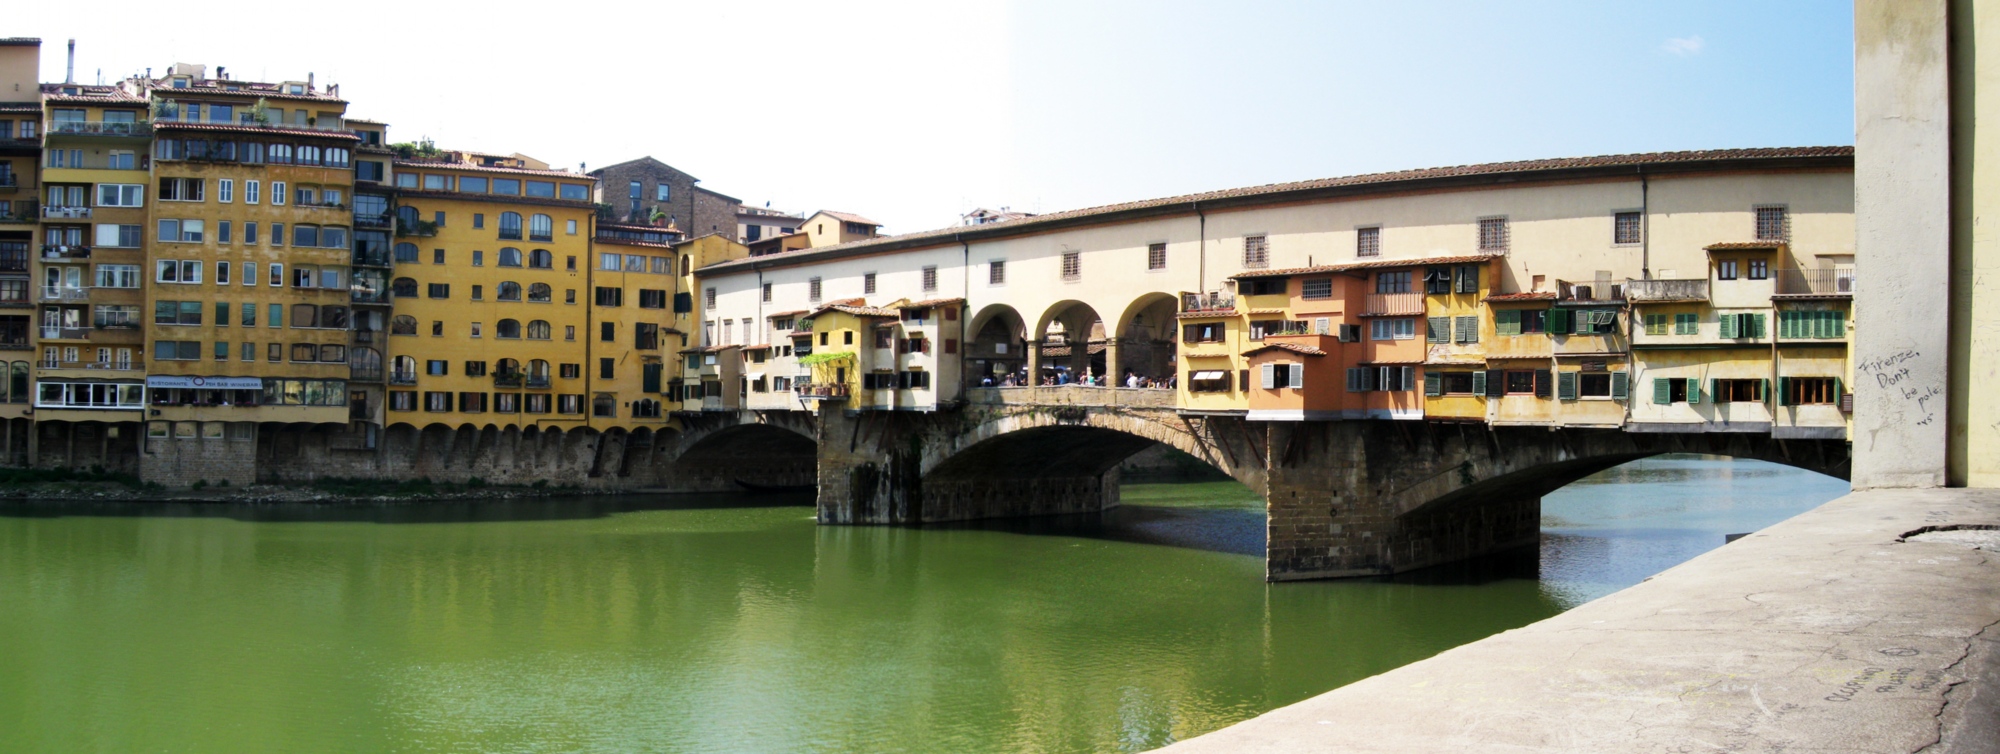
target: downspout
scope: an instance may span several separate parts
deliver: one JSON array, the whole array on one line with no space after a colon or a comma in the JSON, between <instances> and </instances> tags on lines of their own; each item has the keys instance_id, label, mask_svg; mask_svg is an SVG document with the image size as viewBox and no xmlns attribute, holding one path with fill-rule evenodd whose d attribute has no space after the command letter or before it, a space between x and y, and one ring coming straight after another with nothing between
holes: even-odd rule
<instances>
[{"instance_id":1,"label":"downspout","mask_svg":"<svg viewBox=\"0 0 2000 754\"><path fill-rule=\"evenodd\" d=\"M595 263L594 233L596 214L593 210L588 219L587 227L590 232L586 237L586 253L583 260L586 276L584 292L591 296L590 303L585 306L586 318L586 326L584 334L585 350L585 357L583 365L585 388L584 396L588 402L585 407L586 427L591 427L594 423L594 394L592 383L595 367L593 362L594 324L594 273Z\"/></svg>"},{"instance_id":2,"label":"downspout","mask_svg":"<svg viewBox=\"0 0 2000 754\"><path fill-rule=\"evenodd\" d=\"M1191 204L1191 208L1198 216L1198 283L1196 289L1197 294L1204 293L1206 284L1205 267L1206 248L1205 241L1205 215L1199 207L1199 200L1194 200Z\"/></svg>"},{"instance_id":3,"label":"downspout","mask_svg":"<svg viewBox=\"0 0 2000 754\"><path fill-rule=\"evenodd\" d=\"M1641 223L1642 279L1651 280L1650 257L1649 258L1650 239L1649 183L1643 168L1638 169L1641 187Z\"/></svg>"},{"instance_id":4,"label":"downspout","mask_svg":"<svg viewBox=\"0 0 2000 754\"><path fill-rule=\"evenodd\" d=\"M972 313L969 285L969 243L963 240L961 233L955 233L954 238L959 241L962 247L962 290L965 302L965 309L960 316L959 360L958 389L958 401L965 401L964 391L969 387L969 375L966 369L967 354L970 349L970 343L966 335Z\"/></svg>"}]
</instances>

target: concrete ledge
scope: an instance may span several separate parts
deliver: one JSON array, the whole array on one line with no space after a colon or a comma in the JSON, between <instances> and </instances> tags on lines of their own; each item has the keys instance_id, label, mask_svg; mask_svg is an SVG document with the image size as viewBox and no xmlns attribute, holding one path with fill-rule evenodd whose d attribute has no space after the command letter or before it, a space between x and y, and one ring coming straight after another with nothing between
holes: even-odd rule
<instances>
[{"instance_id":1,"label":"concrete ledge","mask_svg":"<svg viewBox=\"0 0 2000 754\"><path fill-rule=\"evenodd\" d=\"M1541 622L1470 644L1164 749L1169 752L1625 752L1726 751L1952 752L1993 751L2000 690L2000 553L1926 536L1899 542L1902 535L1927 527L2000 526L2000 490L1887 490L1853 494L1684 563L1644 583Z\"/></svg>"}]
</instances>

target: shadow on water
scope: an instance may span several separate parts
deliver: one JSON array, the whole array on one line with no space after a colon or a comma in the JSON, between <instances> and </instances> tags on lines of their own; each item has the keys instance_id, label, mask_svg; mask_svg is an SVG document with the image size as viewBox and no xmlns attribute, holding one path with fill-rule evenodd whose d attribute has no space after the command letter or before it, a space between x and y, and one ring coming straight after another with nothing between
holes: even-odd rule
<instances>
[{"instance_id":1,"label":"shadow on water","mask_svg":"<svg viewBox=\"0 0 2000 754\"><path fill-rule=\"evenodd\" d=\"M318 503L278 503L165 501L108 501L32 500L0 502L0 518L112 517L223 518L256 523L308 523L449 524L594 519L641 511L787 507L814 505L812 493L731 493L650 494L453 500L353 501Z\"/></svg>"}]
</instances>

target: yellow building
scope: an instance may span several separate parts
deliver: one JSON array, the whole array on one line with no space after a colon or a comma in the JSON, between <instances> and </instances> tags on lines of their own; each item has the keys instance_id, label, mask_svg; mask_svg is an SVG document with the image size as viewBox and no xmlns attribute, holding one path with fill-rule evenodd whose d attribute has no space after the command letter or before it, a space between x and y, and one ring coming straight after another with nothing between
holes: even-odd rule
<instances>
[{"instance_id":1,"label":"yellow building","mask_svg":"<svg viewBox=\"0 0 2000 754\"><path fill-rule=\"evenodd\" d=\"M666 424L672 410L666 403L668 362L674 361L684 339L669 308L680 288L676 267L678 253L672 248L680 233L663 228L599 222L594 231L596 261L592 272L591 347L596 382L592 387L594 404L591 426L600 429L616 426L634 427Z\"/></svg>"},{"instance_id":2,"label":"yellow building","mask_svg":"<svg viewBox=\"0 0 2000 754\"><path fill-rule=\"evenodd\" d=\"M231 439L250 439L256 422L346 423L348 349L353 135L341 121L346 105L335 86L317 87L310 81L259 83L207 76L204 66L177 64L162 78L138 81L153 110L153 131L143 312L151 438L222 438L227 430Z\"/></svg>"},{"instance_id":3,"label":"yellow building","mask_svg":"<svg viewBox=\"0 0 2000 754\"><path fill-rule=\"evenodd\" d=\"M30 38L0 39L0 369L5 371L0 383L0 449L0 462L17 463L27 459L29 403L33 394L31 378L33 300L31 296L30 260L39 253L37 195L43 105L35 97L39 68L39 40Z\"/></svg>"},{"instance_id":4,"label":"yellow building","mask_svg":"<svg viewBox=\"0 0 2000 754\"><path fill-rule=\"evenodd\" d=\"M1498 265L1494 264L1498 256L1467 256L1436 260L1424 267L1402 272L1401 290L1422 292L1426 349L1424 364L1424 417L1430 419L1485 421L1488 417L1488 404L1505 395L1505 374L1489 374L1486 348L1495 338L1494 320L1486 313L1485 298L1493 291ZM1481 231L1486 234L1488 221L1481 221ZM1505 220L1501 220L1501 234L1504 239ZM1409 279L1421 274L1421 282Z\"/></svg>"},{"instance_id":5,"label":"yellow building","mask_svg":"<svg viewBox=\"0 0 2000 754\"><path fill-rule=\"evenodd\" d=\"M389 291L393 308L386 339L389 368L385 423L558 427L592 426L594 417L613 425L631 419L605 403L617 399L592 357L592 304L619 305L620 287L592 290L590 255L593 178L570 172L527 168L521 158L426 150L394 161L396 233ZM593 402L604 412L593 417Z\"/></svg>"},{"instance_id":6,"label":"yellow building","mask_svg":"<svg viewBox=\"0 0 2000 754\"><path fill-rule=\"evenodd\" d=\"M735 385L740 378L741 350L724 344L725 323L716 319L716 286L704 282L701 270L705 267L750 256L749 248L722 233L712 233L674 243L672 249L677 255L678 288L672 299L672 323L679 359L667 367L663 377L668 389L665 398L669 411L721 410L741 406L739 394L724 387Z\"/></svg>"}]
</instances>

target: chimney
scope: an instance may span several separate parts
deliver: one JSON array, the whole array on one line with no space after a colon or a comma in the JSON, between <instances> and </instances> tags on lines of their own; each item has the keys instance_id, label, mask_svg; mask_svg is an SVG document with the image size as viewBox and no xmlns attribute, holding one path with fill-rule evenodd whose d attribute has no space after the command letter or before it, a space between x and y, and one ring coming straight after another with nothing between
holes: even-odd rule
<instances>
[{"instance_id":1,"label":"chimney","mask_svg":"<svg viewBox=\"0 0 2000 754\"><path fill-rule=\"evenodd\" d=\"M66 70L65 84L74 84L74 70L75 44L75 38L68 39L67 67Z\"/></svg>"},{"instance_id":2,"label":"chimney","mask_svg":"<svg viewBox=\"0 0 2000 754\"><path fill-rule=\"evenodd\" d=\"M216 78L220 80L227 80L226 67L222 66L217 66Z\"/></svg>"},{"instance_id":3,"label":"chimney","mask_svg":"<svg viewBox=\"0 0 2000 754\"><path fill-rule=\"evenodd\" d=\"M306 89L308 94L314 93L314 74L309 71L307 85Z\"/></svg>"}]
</instances>

